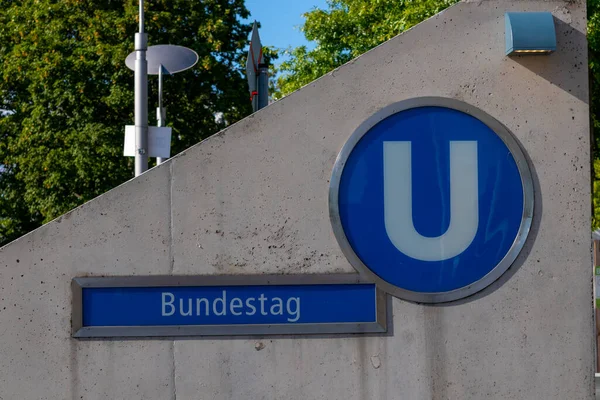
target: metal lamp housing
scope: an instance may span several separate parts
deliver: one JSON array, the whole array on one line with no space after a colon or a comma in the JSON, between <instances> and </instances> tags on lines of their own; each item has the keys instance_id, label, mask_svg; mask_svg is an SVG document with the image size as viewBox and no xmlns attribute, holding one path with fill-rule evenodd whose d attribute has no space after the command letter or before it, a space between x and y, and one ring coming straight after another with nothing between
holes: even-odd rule
<instances>
[{"instance_id":1,"label":"metal lamp housing","mask_svg":"<svg viewBox=\"0 0 600 400\"><path fill-rule=\"evenodd\" d=\"M553 15L549 12L509 12L505 14L505 29L506 55L531 55L550 54L556 50L556 35Z\"/></svg>"}]
</instances>

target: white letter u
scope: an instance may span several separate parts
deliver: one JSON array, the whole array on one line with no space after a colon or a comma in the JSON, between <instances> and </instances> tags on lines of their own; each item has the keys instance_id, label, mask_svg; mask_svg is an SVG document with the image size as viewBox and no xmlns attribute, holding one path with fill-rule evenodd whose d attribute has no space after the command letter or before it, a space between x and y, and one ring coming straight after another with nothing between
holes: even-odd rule
<instances>
[{"instance_id":1,"label":"white letter u","mask_svg":"<svg viewBox=\"0 0 600 400\"><path fill-rule=\"evenodd\" d=\"M450 222L447 231L438 237L425 237L418 233L414 226L412 208L412 175L411 142L405 141L384 142L384 203L385 227L390 240L399 251L412 258L425 261L442 261L461 254L472 242L476 234L478 226L478 186L477 141L450 141Z\"/></svg>"}]
</instances>

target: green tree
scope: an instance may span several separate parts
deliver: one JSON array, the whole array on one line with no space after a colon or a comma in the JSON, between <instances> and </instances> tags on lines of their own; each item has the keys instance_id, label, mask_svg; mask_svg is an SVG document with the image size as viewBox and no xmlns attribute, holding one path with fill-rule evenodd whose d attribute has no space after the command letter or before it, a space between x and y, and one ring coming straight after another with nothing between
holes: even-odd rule
<instances>
[{"instance_id":1,"label":"green tree","mask_svg":"<svg viewBox=\"0 0 600 400\"><path fill-rule=\"evenodd\" d=\"M307 39L316 42L316 47L309 51L305 45L286 51L291 59L281 64L279 69L282 74L278 80L279 98L294 91L389 39L395 36L453 4L459 0L412 0L408 1L384 0L328 0L328 10L314 9L304 15L305 20L302 30Z\"/></svg>"},{"instance_id":2,"label":"green tree","mask_svg":"<svg viewBox=\"0 0 600 400\"><path fill-rule=\"evenodd\" d=\"M122 156L124 126L133 123L133 72L126 68L124 60L133 49L133 38L137 28L138 0L0 0L0 246L9 241L133 177L133 160ZM170 43L190 47L198 53L200 62L191 70L165 78L164 94L168 125L173 127L172 155L177 153L249 114L251 109L243 67L247 40L251 25L239 21L250 16L242 0L154 0L146 3L146 27L150 45ZM149 106L150 124L154 124L157 80L151 77L149 88Z\"/></svg>"},{"instance_id":3,"label":"green tree","mask_svg":"<svg viewBox=\"0 0 600 400\"><path fill-rule=\"evenodd\" d=\"M600 0L588 0L587 4L588 8L588 25L587 29L588 45L588 52L590 76L590 104L591 124L593 143L592 159L593 163L592 214L592 228L597 229L600 225L600 141L597 134L600 130Z\"/></svg>"}]
</instances>

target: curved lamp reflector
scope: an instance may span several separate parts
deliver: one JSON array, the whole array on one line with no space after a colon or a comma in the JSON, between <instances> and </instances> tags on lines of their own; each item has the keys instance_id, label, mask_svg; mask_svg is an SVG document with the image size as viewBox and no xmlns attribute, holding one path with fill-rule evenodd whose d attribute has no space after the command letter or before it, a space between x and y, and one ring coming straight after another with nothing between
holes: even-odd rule
<instances>
[{"instance_id":1,"label":"curved lamp reflector","mask_svg":"<svg viewBox=\"0 0 600 400\"><path fill-rule=\"evenodd\" d=\"M509 12L505 14L505 27L506 55L533 55L548 54L556 50L556 36L553 15L549 12Z\"/></svg>"}]
</instances>

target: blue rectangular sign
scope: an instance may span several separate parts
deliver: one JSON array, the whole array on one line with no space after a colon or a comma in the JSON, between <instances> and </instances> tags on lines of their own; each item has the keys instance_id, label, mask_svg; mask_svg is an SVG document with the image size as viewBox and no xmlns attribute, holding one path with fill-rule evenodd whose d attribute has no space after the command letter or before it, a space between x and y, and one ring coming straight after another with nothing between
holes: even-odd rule
<instances>
[{"instance_id":1,"label":"blue rectangular sign","mask_svg":"<svg viewBox=\"0 0 600 400\"><path fill-rule=\"evenodd\" d=\"M260 284L241 285L242 279L237 277L234 284L227 284L227 276L222 285L213 279L210 285L186 285L183 279L176 284L169 282L165 286L153 281L152 285L142 286L138 278L131 287L121 280L116 286L109 286L111 281L103 282L103 278L77 278L75 300L82 302L76 313L76 337L113 336L146 336L259 334L362 332L380 332L385 330L382 295L372 283ZM86 279L95 283L85 284ZM285 278L287 283L293 278Z\"/></svg>"}]
</instances>

